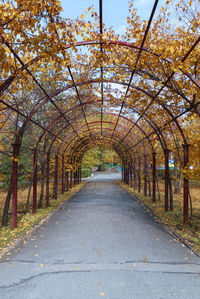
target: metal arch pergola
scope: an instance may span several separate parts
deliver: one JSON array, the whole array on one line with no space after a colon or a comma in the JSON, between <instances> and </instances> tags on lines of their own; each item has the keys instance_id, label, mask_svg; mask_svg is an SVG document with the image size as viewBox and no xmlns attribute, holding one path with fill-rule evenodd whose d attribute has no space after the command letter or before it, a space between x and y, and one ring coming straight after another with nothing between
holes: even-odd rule
<instances>
[{"instance_id":1,"label":"metal arch pergola","mask_svg":"<svg viewBox=\"0 0 200 299\"><path fill-rule=\"evenodd\" d=\"M104 141L105 145L112 145L113 149L117 152L123 163L123 180L132 186L133 171L135 180L138 173L138 190L140 190L141 159L144 163L144 169L146 169L148 162L152 161L152 183L153 189L152 196L152 200L156 201L156 153L153 145L154 135L156 134L164 153L165 161L165 211L168 211L169 167L169 150L167 141L163 133L166 127L172 123L174 123L183 142L184 166L187 166L189 162L189 144L178 119L189 111L195 110L199 106L200 102L194 104L185 94L173 89L170 83L176 71L172 71L165 81L161 82L162 86L155 94L149 92L148 89L142 89L132 84L134 76L137 72L137 67L143 52L150 56L154 56L170 65L173 61L168 58L162 58L160 55L145 47L146 40L159 1L155 0L144 34L141 44L137 45L122 41L110 40L106 42L102 39L103 31L103 13L102 0L99 0L99 40L81 41L74 44L66 45L65 50L73 48L88 46L92 47L99 46L101 55L105 46L119 47L137 50L136 60L128 81L124 82L116 80L107 79L105 75L106 70L100 65L100 78L77 81L74 77L70 66L67 67L72 84L69 84L65 87L59 88L49 94L41 84L30 69L31 66L41 60L43 57L37 57L25 64L11 45L6 40L2 34L0 36L2 44L6 46L15 58L21 65L19 71L26 72L44 95L29 112L27 116L18 108L13 106L4 99L0 98L0 102L9 109L24 117L24 121L13 145L13 185L12 189L13 197L12 222L13 229L17 226L17 198L18 166L19 148L22 137L29 123L32 123L41 129L42 131L35 145L33 161L33 213L36 213L37 199L37 150L42 139L46 136L51 136L52 139L47 152L46 167L46 204L49 205L49 173L50 157L52 149L58 139L60 142L55 153L55 198L57 198L58 192L58 178L59 156L62 156L62 194L65 190L65 179L66 181L66 189L72 188L74 176L74 184L81 182L81 161L85 152L89 149ZM119 106L118 114L108 111L104 111L106 102L105 84L119 84L126 87L125 95ZM161 101L160 96L164 88L174 92L184 100L189 106L176 115ZM78 103L66 111L62 110L53 99L68 90L75 90L76 96ZM129 107L127 99L131 90L138 91L151 100L142 112L135 108ZM56 112L54 119L45 126L41 125L34 117L41 107L45 106L47 102L52 104ZM100 84L100 88L101 100L91 100L84 102L77 88L93 84ZM160 125L147 113L155 103L162 108L164 112L170 119ZM188 223L188 203L189 185L188 180L185 176L184 181L184 209L183 213L184 217L184 223ZM13 74L0 87L0 95L3 95L16 78ZM190 74L179 67L180 73L187 77L196 87L200 89L200 82ZM184 63L200 41L200 36L189 49L181 60ZM99 108L95 115L100 114L99 120L91 121L90 118L95 112L87 112L87 107L90 106ZM131 110L139 116L136 121L122 114L125 108ZM149 133L138 124L142 120L152 129ZM80 111L80 116L76 119L69 118L72 111ZM71 170L65 168L65 154L68 149L67 164L71 166ZM144 194L146 195L147 178L145 170L144 173ZM57 124L58 124L63 120L60 130L56 131ZM152 157L148 156L146 148L149 147ZM63 139L61 132L66 131L65 137ZM110 120L104 120L105 115ZM68 182L69 176L70 171L70 182Z\"/></svg>"}]
</instances>

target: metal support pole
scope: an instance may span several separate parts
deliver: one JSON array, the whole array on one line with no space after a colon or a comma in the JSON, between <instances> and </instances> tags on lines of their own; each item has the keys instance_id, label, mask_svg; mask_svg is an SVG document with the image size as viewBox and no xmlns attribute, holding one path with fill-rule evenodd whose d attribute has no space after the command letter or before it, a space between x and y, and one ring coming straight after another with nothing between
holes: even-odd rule
<instances>
[{"instance_id":1,"label":"metal support pole","mask_svg":"<svg viewBox=\"0 0 200 299\"><path fill-rule=\"evenodd\" d=\"M169 191L168 193L169 187L169 150L167 149L164 150L165 160L165 210L167 213L168 209L168 199L169 195L168 197Z\"/></svg>"},{"instance_id":2,"label":"metal support pole","mask_svg":"<svg viewBox=\"0 0 200 299\"><path fill-rule=\"evenodd\" d=\"M73 172L73 188L75 185L75 172Z\"/></svg>"},{"instance_id":3,"label":"metal support pole","mask_svg":"<svg viewBox=\"0 0 200 299\"><path fill-rule=\"evenodd\" d=\"M128 186L129 180L129 166L127 164L126 171L126 183Z\"/></svg>"},{"instance_id":4,"label":"metal support pole","mask_svg":"<svg viewBox=\"0 0 200 299\"><path fill-rule=\"evenodd\" d=\"M156 154L154 151L152 154L152 201L155 202L156 200Z\"/></svg>"},{"instance_id":5,"label":"metal support pole","mask_svg":"<svg viewBox=\"0 0 200 299\"><path fill-rule=\"evenodd\" d=\"M136 158L134 158L134 190L136 190L137 186L137 175L136 162Z\"/></svg>"},{"instance_id":6,"label":"metal support pole","mask_svg":"<svg viewBox=\"0 0 200 299\"><path fill-rule=\"evenodd\" d=\"M58 197L58 156L56 153L55 158L55 199L59 198Z\"/></svg>"},{"instance_id":7,"label":"metal support pole","mask_svg":"<svg viewBox=\"0 0 200 299\"><path fill-rule=\"evenodd\" d=\"M69 191L69 173L67 170L66 175L66 191Z\"/></svg>"},{"instance_id":8,"label":"metal support pole","mask_svg":"<svg viewBox=\"0 0 200 299\"><path fill-rule=\"evenodd\" d=\"M140 194L141 190L141 159L142 158L138 157L138 191Z\"/></svg>"},{"instance_id":9,"label":"metal support pole","mask_svg":"<svg viewBox=\"0 0 200 299\"><path fill-rule=\"evenodd\" d=\"M33 164L33 198L32 213L35 214L37 209L37 149L34 149Z\"/></svg>"},{"instance_id":10,"label":"metal support pole","mask_svg":"<svg viewBox=\"0 0 200 299\"><path fill-rule=\"evenodd\" d=\"M64 185L64 155L62 155L62 194L63 194L65 190L64 191L65 187L64 189L65 186Z\"/></svg>"},{"instance_id":11,"label":"metal support pole","mask_svg":"<svg viewBox=\"0 0 200 299\"><path fill-rule=\"evenodd\" d=\"M184 190L184 194L183 211L183 220L185 224L187 224L189 219L189 206L188 202L189 190L189 181L187 177L188 176L184 176L184 184L183 186ZM189 144L185 144L183 145L184 157L184 168L188 166L189 160Z\"/></svg>"},{"instance_id":12,"label":"metal support pole","mask_svg":"<svg viewBox=\"0 0 200 299\"><path fill-rule=\"evenodd\" d=\"M73 171L71 169L70 174L70 189L72 189L72 185L73 177Z\"/></svg>"},{"instance_id":13,"label":"metal support pole","mask_svg":"<svg viewBox=\"0 0 200 299\"><path fill-rule=\"evenodd\" d=\"M13 229L17 227L17 198L18 180L18 165L19 159L18 161L19 155L19 144L13 144L13 155L12 172L13 176L12 185L12 227Z\"/></svg>"},{"instance_id":14,"label":"metal support pole","mask_svg":"<svg viewBox=\"0 0 200 299\"><path fill-rule=\"evenodd\" d=\"M49 170L50 158L50 154L48 151L47 155L46 166L46 198L45 196L46 204L46 208L49 204Z\"/></svg>"},{"instance_id":15,"label":"metal support pole","mask_svg":"<svg viewBox=\"0 0 200 299\"><path fill-rule=\"evenodd\" d=\"M129 185L129 165L127 165L127 180L126 184Z\"/></svg>"},{"instance_id":16,"label":"metal support pole","mask_svg":"<svg viewBox=\"0 0 200 299\"><path fill-rule=\"evenodd\" d=\"M131 162L130 167L130 187L132 187L133 173L133 165Z\"/></svg>"},{"instance_id":17,"label":"metal support pole","mask_svg":"<svg viewBox=\"0 0 200 299\"><path fill-rule=\"evenodd\" d=\"M145 153L144 158L144 196L147 196L147 156Z\"/></svg>"}]
</instances>

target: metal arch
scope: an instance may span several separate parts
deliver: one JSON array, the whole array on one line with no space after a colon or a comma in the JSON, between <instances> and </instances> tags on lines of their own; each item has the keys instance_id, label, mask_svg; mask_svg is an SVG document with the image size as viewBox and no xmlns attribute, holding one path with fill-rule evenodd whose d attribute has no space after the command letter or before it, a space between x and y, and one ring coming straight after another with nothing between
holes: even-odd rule
<instances>
[{"instance_id":1,"label":"metal arch","mask_svg":"<svg viewBox=\"0 0 200 299\"><path fill-rule=\"evenodd\" d=\"M44 136L45 134L49 132L50 128L51 130L52 128L61 117L60 115L54 119L45 129L39 138L37 145L36 143L36 148L37 148L41 140ZM69 126L67 125L63 127L65 128L61 128L61 130L56 134L54 140L53 138L53 142L58 138L59 138L60 133L66 128ZM129 122L133 124L134 122L128 118L124 116L121 115L120 117L127 120ZM136 125L139 130L146 136L146 134L144 130L138 125ZM71 111L79 105L76 106L69 109L65 112L66 114ZM151 147L152 147L152 151L154 151L153 145L152 144L149 138L148 137L148 141ZM105 112L106 115L110 115L117 116L116 114L112 113ZM62 143L66 141L65 140L68 136L69 134L71 135L73 134L71 131L71 133L68 134L64 140L62 139ZM84 103L85 105L88 104L95 102L96 101L92 101L90 102ZM138 111L134 110L134 112L140 113ZM62 146L62 145L63 144L59 145ZM133 109L132 107L131 109ZM150 125L150 122L149 123Z\"/></svg>"},{"instance_id":2,"label":"metal arch","mask_svg":"<svg viewBox=\"0 0 200 299\"><path fill-rule=\"evenodd\" d=\"M73 135L73 132L71 132L67 135L66 135L65 139L63 141L60 145L58 151L59 151L62 146L62 145L70 135ZM141 131L143 135L147 136L147 135L143 129L139 126L136 127ZM149 138L147 138L149 144L152 149L153 152L154 150L154 148ZM100 121L103 123L115 124L115 122L107 121ZM131 123L135 123L134 122L125 117L121 116L121 118L125 119ZM89 125L97 123L99 123L99 121L93 121L95 122L90 122L88 123ZM105 113L105 115L111 115L116 116L116 114L112 113ZM82 125L82 126L77 128L78 131L80 131L78 130L86 125ZM127 128L121 125L119 126L123 128L124 129L125 129ZM105 129L107 128L102 128Z\"/></svg>"},{"instance_id":3,"label":"metal arch","mask_svg":"<svg viewBox=\"0 0 200 299\"><path fill-rule=\"evenodd\" d=\"M123 135L123 133L117 131L118 134L117 133L116 137L120 138L118 135ZM102 128L107 131L112 131L112 129L110 128ZM95 132L94 135L94 136L99 134L99 132ZM89 135L84 135L84 137L87 137ZM93 129L99 129L99 127L95 128ZM134 138L136 138L136 136L134 133ZM59 151L57 151L57 154L59 154ZM108 136L104 134L107 138ZM130 143L132 142L128 139L130 142ZM87 131L82 132L84 133ZM99 123L101 122L99 121L98 121ZM73 148L76 149L76 147ZM66 152L66 149L65 150Z\"/></svg>"},{"instance_id":4,"label":"metal arch","mask_svg":"<svg viewBox=\"0 0 200 299\"><path fill-rule=\"evenodd\" d=\"M71 135L73 135L73 133L71 132L65 137L64 141L66 141L67 138ZM65 151L66 151L69 145L71 145L70 143L74 140L76 139L74 137L73 139L69 141L68 145ZM61 143L57 151L57 155L58 154L62 146L62 143ZM106 123L115 124L114 122L103 121L103 123ZM151 145L153 152L154 150L153 146L150 142L149 140L150 147ZM91 122L94 123L99 123L99 121L95 121L97 122ZM120 125L120 127L126 128L124 126ZM103 128L105 130L109 128ZM121 134L123 133L116 131ZM84 126L79 127L81 128ZM146 136L145 132L144 135ZM90 122L89 124L91 124ZM78 129L79 131L79 128Z\"/></svg>"},{"instance_id":5,"label":"metal arch","mask_svg":"<svg viewBox=\"0 0 200 299\"><path fill-rule=\"evenodd\" d=\"M0 88L0 92L2 90L4 91L12 82L14 78L12 77L14 76L10 76L1 86ZM27 68L30 64L32 64L40 59L40 57L37 57L32 60L31 61L29 65L29 63L25 64L22 63L22 70L27 70L29 72ZM200 36L199 38L190 49L182 60L183 61L185 60L192 51L197 44L198 44L200 40ZM191 77L192 76L188 76L188 78L200 88L200 84L196 79ZM30 113L26 120L29 121L33 114ZM168 60L170 59L165 59L166 61L171 63L172 61ZM8 46L7 43L3 40L4 43L9 47L9 43ZM136 47L139 49L144 50L140 48L142 47ZM86 45L83 43L79 45ZM50 99L52 98L48 96L48 99ZM184 71L183 73L186 75L187 75ZM131 46L133 47L133 45L128 45ZM120 43L121 45L122 45L122 43ZM77 43L76 47L78 45ZM125 46L125 44L123 44L123 45ZM68 46L71 47L71 46L72 45ZM12 48L11 49L13 52ZM6 84L4 83L7 82ZM75 86L77 86L76 84ZM23 127L25 126L21 126ZM25 128L21 128L23 129ZM26 124L25 125L26 127Z\"/></svg>"},{"instance_id":6,"label":"metal arch","mask_svg":"<svg viewBox=\"0 0 200 299\"><path fill-rule=\"evenodd\" d=\"M123 152L122 149L120 152L120 148L117 148L113 147L116 152L120 155L119 152L121 153L125 153L124 154L123 156L125 157L129 156L130 160L132 160L131 153L129 153L128 154L127 149L123 143L122 146L123 147L125 148ZM74 150L72 153L72 154L73 155L69 155L69 159L71 156L71 160L74 155L73 154L74 153L76 153L78 148L80 147L80 143ZM107 139L108 139L108 142L110 142L110 138L109 136L105 136L104 140ZM101 137L101 133L99 132L94 135L100 135ZM114 139L116 139L116 143L118 139L116 137L118 136L114 136ZM88 139L87 144L91 143L90 142L90 139ZM82 152L83 154L83 149L85 148L82 148L82 151L80 153ZM89 136L84 136L86 137L90 136L88 135ZM105 135L104 133L103 135Z\"/></svg>"},{"instance_id":7,"label":"metal arch","mask_svg":"<svg viewBox=\"0 0 200 299\"><path fill-rule=\"evenodd\" d=\"M158 104L163 107L164 110L166 111L176 124L180 132L184 142L186 144L187 142L182 129L170 110L166 107L166 105L161 102L157 97L156 99L155 99ZM132 85L131 84L131 88L135 89L145 94L151 98L153 99L154 97L151 93L147 91ZM95 79L96 80L91 80L83 82L77 83L75 84L78 86L95 83L99 83L99 80ZM104 80L104 82L111 83L113 83L122 85L126 85L129 83L120 82L118 81ZM57 95L61 92L62 92L70 88L71 87L65 87L67 88L63 88L62 91L60 89Z\"/></svg>"},{"instance_id":8,"label":"metal arch","mask_svg":"<svg viewBox=\"0 0 200 299\"><path fill-rule=\"evenodd\" d=\"M85 84L99 83L99 80L95 79L96 80L91 80L74 84L58 90L49 95L49 98L51 98L58 95L60 93L64 91L74 87L74 85L78 86L87 85ZM31 118L37 111L41 106L45 104L48 100L46 97L45 100L44 100L37 105L31 112L23 124L19 133L19 137L24 130L28 122ZM131 88L135 89L143 93L152 98L153 96L153 95L146 91L140 88L131 85ZM162 103L157 99L155 100L159 103L158 104L162 106L172 118L173 119L174 117L169 109ZM127 83L115 81L108 80L104 80L104 82L119 84L123 85L127 85ZM176 119L172 121L175 121L178 128L181 133L181 134L183 138L183 132L181 128ZM183 139L185 143L185 136ZM79 106L78 104L77 107Z\"/></svg>"},{"instance_id":9,"label":"metal arch","mask_svg":"<svg viewBox=\"0 0 200 299\"><path fill-rule=\"evenodd\" d=\"M106 46L110 45L114 45L131 48L134 49L143 51L151 55L155 56L164 61L170 63L170 64L175 62L172 59L168 58L163 58L160 54L154 53L151 49L144 47L140 47L136 45L135 44L117 40L118 41L109 40L107 41L101 41L102 46L103 45L107 45ZM92 45L99 45L100 41L97 41L89 40L87 41L82 41L72 44L66 45L65 49L66 49L83 46ZM8 77L0 87L0 94L5 91L16 77L16 76L11 75L13 76ZM199 88L200 88L200 83L197 79L187 72L182 69L183 68L177 68L186 76ZM26 68L30 66L41 59L42 59L42 56L38 56L26 63L24 67L17 69L22 71ZM198 44L200 40L200 36L196 41L193 46ZM190 52L189 50L188 53Z\"/></svg>"},{"instance_id":10,"label":"metal arch","mask_svg":"<svg viewBox=\"0 0 200 299\"><path fill-rule=\"evenodd\" d=\"M124 147L127 153L127 147L124 145L127 143L125 143L121 145L123 146L121 147ZM70 144L70 142L66 148L65 147L64 154L65 152ZM115 139L118 140L120 139L117 139L117 135L115 135ZM96 135L98 135L98 133L94 133L94 137ZM85 135L84 138L87 138L88 136L89 135ZM78 147L74 147L72 148L76 148ZM72 139L75 140L75 139L76 138ZM77 145L80 146L80 144ZM105 135L105 134L104 133L104 135ZM107 138L107 135L106 136ZM109 138L109 137L108 136L108 138ZM128 155L129 155L129 154L128 153Z\"/></svg>"}]
</instances>

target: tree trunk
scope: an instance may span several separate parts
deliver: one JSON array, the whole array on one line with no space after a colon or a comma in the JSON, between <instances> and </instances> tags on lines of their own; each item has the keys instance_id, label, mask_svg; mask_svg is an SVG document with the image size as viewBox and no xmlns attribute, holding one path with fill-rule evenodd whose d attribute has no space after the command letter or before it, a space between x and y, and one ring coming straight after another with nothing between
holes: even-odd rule
<instances>
[{"instance_id":1,"label":"tree trunk","mask_svg":"<svg viewBox=\"0 0 200 299\"><path fill-rule=\"evenodd\" d=\"M8 223L8 215L10 203L10 201L12 194L12 184L13 176L11 172L9 187L8 186L8 191L6 199L4 206L4 208L2 220L2 226L6 226Z\"/></svg>"}]
</instances>

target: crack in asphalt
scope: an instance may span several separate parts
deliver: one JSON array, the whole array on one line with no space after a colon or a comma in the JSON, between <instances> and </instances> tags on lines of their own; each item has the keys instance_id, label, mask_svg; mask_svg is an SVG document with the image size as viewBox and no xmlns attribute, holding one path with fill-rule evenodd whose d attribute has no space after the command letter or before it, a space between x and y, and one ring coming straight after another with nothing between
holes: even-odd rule
<instances>
[{"instance_id":1,"label":"crack in asphalt","mask_svg":"<svg viewBox=\"0 0 200 299\"><path fill-rule=\"evenodd\" d=\"M117 265L126 265L136 263L154 265L183 265L190 266L194 265L196 266L200 266L200 263L180 262L164 262L148 261L148 262L141 260L134 260L130 261L118 261L110 263L103 263L106 265ZM87 263L79 261L77 262L63 262L56 261L58 262L50 263L45 263L45 265L78 265L76 264L83 265L99 265L99 263ZM24 263L28 263L37 264L39 263L36 261L26 260L12 259L12 262ZM1 263L7 262L10 263L11 263L11 261L5 261Z\"/></svg>"},{"instance_id":2,"label":"crack in asphalt","mask_svg":"<svg viewBox=\"0 0 200 299\"><path fill-rule=\"evenodd\" d=\"M47 275L67 274L72 273L89 273L98 271L100 270L99 269L87 270L83 269L85 270L70 270L49 272L45 272L31 276L27 278L22 279L18 282L14 283L8 285L0 286L0 289L4 290L7 289L20 286L27 283L32 280L39 277ZM165 271L154 271L154 273L170 274L187 275L200 275L200 272L183 272L175 271L177 272ZM130 271L148 273L152 273L152 271L150 270L138 270L140 271L133 269L120 269L117 271ZM111 269L103 269L99 271L103 271L114 271Z\"/></svg>"}]
</instances>

